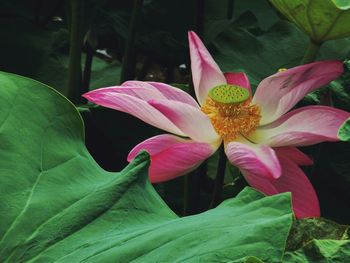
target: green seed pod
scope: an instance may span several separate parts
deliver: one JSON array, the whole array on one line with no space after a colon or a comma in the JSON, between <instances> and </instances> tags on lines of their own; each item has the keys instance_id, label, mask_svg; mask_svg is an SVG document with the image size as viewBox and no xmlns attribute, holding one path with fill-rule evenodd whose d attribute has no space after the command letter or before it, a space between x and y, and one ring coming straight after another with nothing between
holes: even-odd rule
<instances>
[{"instance_id":1,"label":"green seed pod","mask_svg":"<svg viewBox=\"0 0 350 263\"><path fill-rule=\"evenodd\" d=\"M220 85L213 88L209 91L209 97L216 102L226 104L236 104L241 103L245 101L249 98L249 94L248 90L236 85Z\"/></svg>"}]
</instances>

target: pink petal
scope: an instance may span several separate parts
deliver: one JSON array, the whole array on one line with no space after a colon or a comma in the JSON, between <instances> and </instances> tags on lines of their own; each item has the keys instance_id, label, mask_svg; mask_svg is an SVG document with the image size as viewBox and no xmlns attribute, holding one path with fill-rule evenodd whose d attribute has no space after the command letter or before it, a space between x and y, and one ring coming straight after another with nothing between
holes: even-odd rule
<instances>
[{"instance_id":1,"label":"pink petal","mask_svg":"<svg viewBox=\"0 0 350 263\"><path fill-rule=\"evenodd\" d=\"M163 83L155 82L130 81L129 81L125 81L121 86L117 86L104 88L99 90L106 92L126 94L143 100L147 101L151 99L166 99L180 101L188 104L195 107L199 107L198 103L188 94L180 89ZM94 93L95 91L90 92Z\"/></svg>"},{"instance_id":2,"label":"pink petal","mask_svg":"<svg viewBox=\"0 0 350 263\"><path fill-rule=\"evenodd\" d=\"M226 149L226 153L228 158L232 164L238 167L242 171L266 178L271 178L271 179L280 177L281 173L281 169L280 164L275 153L273 149L266 145L261 145L253 144L244 139L240 138L240 142L236 141L228 143Z\"/></svg>"},{"instance_id":3,"label":"pink petal","mask_svg":"<svg viewBox=\"0 0 350 263\"><path fill-rule=\"evenodd\" d=\"M261 108L262 119L261 120L261 126L272 122L288 111L308 93L322 86L339 77L343 72L343 64L339 61L320 61L309 64L296 67L273 75L263 80L258 86L253 98L253 103L258 104Z\"/></svg>"},{"instance_id":4,"label":"pink petal","mask_svg":"<svg viewBox=\"0 0 350 263\"><path fill-rule=\"evenodd\" d=\"M320 217L320 209L318 199L315 190L310 182L298 165L299 163L294 160L294 154L298 149L290 147L284 147L282 148L276 148L275 150L282 167L282 175L277 179L271 179L245 172L243 174L250 185L267 195L272 195L285 192L292 192L292 205L297 218L314 217ZM303 159L309 159L305 155ZM299 151L299 156L303 154Z\"/></svg>"},{"instance_id":5,"label":"pink petal","mask_svg":"<svg viewBox=\"0 0 350 263\"><path fill-rule=\"evenodd\" d=\"M163 94L166 99L179 101L190 105L197 108L199 107L198 103L187 93L178 88L162 83L158 82L147 82Z\"/></svg>"},{"instance_id":6,"label":"pink petal","mask_svg":"<svg viewBox=\"0 0 350 263\"><path fill-rule=\"evenodd\" d=\"M147 102L142 99L133 96L128 94L134 93L133 88L127 89L127 87L118 87L114 88L107 88L94 90L87 93L83 95L88 100L102 106L110 108L130 114L154 126L172 133L184 136L184 133L179 130L172 122L156 109ZM142 97L146 99L150 96L151 92L141 92L141 90L136 91L137 96ZM121 89L125 89L125 94L119 93ZM152 95L156 96L156 92Z\"/></svg>"},{"instance_id":7,"label":"pink petal","mask_svg":"<svg viewBox=\"0 0 350 263\"><path fill-rule=\"evenodd\" d=\"M198 103L187 93L178 88L162 83L158 82L153 82L131 81L127 81L122 84L122 87L118 87L118 92L125 92L122 90L126 87L136 92L132 95L146 100L159 98L164 99L174 100L189 104L190 105L195 107L199 107ZM139 91L143 96L143 93L149 93L147 97L140 96Z\"/></svg>"},{"instance_id":8,"label":"pink petal","mask_svg":"<svg viewBox=\"0 0 350 263\"><path fill-rule=\"evenodd\" d=\"M254 142L267 144L273 147L288 146L305 146L327 141L338 141L338 131L341 125L350 117L350 113L337 109L325 106L306 106L292 111L284 115L276 121L264 127L258 128L254 134L250 137Z\"/></svg>"},{"instance_id":9,"label":"pink petal","mask_svg":"<svg viewBox=\"0 0 350 263\"><path fill-rule=\"evenodd\" d=\"M170 180L194 170L197 166L217 150L207 143L198 143L188 139L184 139L168 134L158 135L138 144L129 154L128 159L129 163L138 153L142 149L147 151L151 157L151 163L149 171L150 179L152 183L156 183Z\"/></svg>"},{"instance_id":10,"label":"pink petal","mask_svg":"<svg viewBox=\"0 0 350 263\"><path fill-rule=\"evenodd\" d=\"M129 95L146 101L152 99L166 99L166 98L161 92L151 85L145 82L137 81L126 81L128 82L124 82L121 86L116 86L97 89L87 93L83 95L84 97L96 94L108 94L106 93L113 94L113 93Z\"/></svg>"},{"instance_id":11,"label":"pink petal","mask_svg":"<svg viewBox=\"0 0 350 263\"><path fill-rule=\"evenodd\" d=\"M203 142L212 143L221 139L214 129L208 116L203 113L200 109L181 102L176 101L164 100L150 100L149 103L158 110L162 113L178 127L182 132L194 140L198 142Z\"/></svg>"},{"instance_id":12,"label":"pink petal","mask_svg":"<svg viewBox=\"0 0 350 263\"><path fill-rule=\"evenodd\" d=\"M209 90L218 85L222 84L226 84L226 80L222 72L200 39L192 30L188 34L191 62L192 75L195 92L198 100L201 105L204 103L207 97Z\"/></svg>"},{"instance_id":13,"label":"pink petal","mask_svg":"<svg viewBox=\"0 0 350 263\"><path fill-rule=\"evenodd\" d=\"M226 77L227 84L236 85L237 85L246 89L249 91L250 95L252 94L249 80L247 76L244 72L231 72L227 73L224 73L225 79Z\"/></svg>"}]
</instances>

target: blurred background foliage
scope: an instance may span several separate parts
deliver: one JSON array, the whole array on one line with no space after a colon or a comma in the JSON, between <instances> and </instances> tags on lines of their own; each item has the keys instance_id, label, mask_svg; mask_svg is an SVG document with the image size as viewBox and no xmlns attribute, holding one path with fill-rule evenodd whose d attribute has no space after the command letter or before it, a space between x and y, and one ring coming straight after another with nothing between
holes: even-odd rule
<instances>
[{"instance_id":1,"label":"blurred background foliage","mask_svg":"<svg viewBox=\"0 0 350 263\"><path fill-rule=\"evenodd\" d=\"M308 38L302 31L279 14L268 1L224 0L177 0L142 0L128 1L118 0L108 1L86 0L81 8L83 20L79 29L82 42L82 52L80 64L81 74L78 96L73 96L69 93L70 33L72 19L69 1L14 0L0 2L0 70L15 73L38 80L53 87L68 97L81 108L85 123L87 146L93 156L102 167L110 171L120 171L126 164L126 155L137 143L162 132L126 114L99 107L92 107L80 98L81 93L96 88L117 85L123 80L131 79L159 81L169 83L188 91L190 80L189 57L187 39L187 30L194 30L201 35L205 43L223 71L243 71L247 73L254 89L262 79L274 73L279 69L292 67L299 64L308 45ZM323 216L341 223L350 224L350 145L346 143L325 143L302 149L314 158L315 165L305 169L319 196ZM298 106L313 104L327 104L350 112L350 63L345 63L346 73L338 80L333 82L327 87L308 95ZM155 186L157 190L175 212L182 215L183 203L183 177L175 180ZM316 60L327 59L339 59L345 61L350 58L350 38L326 41L322 46ZM200 179L200 201L195 212L207 210L210 199L215 175L218 156L214 155L208 162L207 176ZM235 167L227 164L224 191L224 198L235 196L246 184ZM122 70L123 60L129 47L129 65ZM134 35L130 44L130 26L134 26ZM139 9L134 8L138 3Z\"/></svg>"}]
</instances>

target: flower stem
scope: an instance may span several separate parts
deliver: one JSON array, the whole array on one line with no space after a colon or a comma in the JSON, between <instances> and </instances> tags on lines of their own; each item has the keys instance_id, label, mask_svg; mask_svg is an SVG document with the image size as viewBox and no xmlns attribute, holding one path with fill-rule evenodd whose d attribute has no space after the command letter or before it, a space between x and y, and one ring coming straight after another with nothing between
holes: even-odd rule
<instances>
[{"instance_id":1,"label":"flower stem","mask_svg":"<svg viewBox=\"0 0 350 263\"><path fill-rule=\"evenodd\" d=\"M233 18L234 10L234 0L227 0L227 11L226 18L230 20L231 19Z\"/></svg>"},{"instance_id":2,"label":"flower stem","mask_svg":"<svg viewBox=\"0 0 350 263\"><path fill-rule=\"evenodd\" d=\"M206 175L207 167L207 161L204 161L196 170L189 174L185 176L184 180L184 203L183 214L184 216L189 215L195 214L199 212L200 204L200 186L201 178Z\"/></svg>"},{"instance_id":3,"label":"flower stem","mask_svg":"<svg viewBox=\"0 0 350 263\"><path fill-rule=\"evenodd\" d=\"M121 83L134 78L136 63L135 50L136 32L138 21L143 4L143 0L134 0L134 3L131 17L130 22L129 31L124 54L122 64L122 68L120 80Z\"/></svg>"},{"instance_id":4,"label":"flower stem","mask_svg":"<svg viewBox=\"0 0 350 263\"><path fill-rule=\"evenodd\" d=\"M222 190L224 182L226 166L226 156L224 148L224 147L223 143L220 147L219 152L219 159L217 169L217 174L216 176L214 190L212 198L210 205L210 209L215 207L220 203L222 196Z\"/></svg>"},{"instance_id":5,"label":"flower stem","mask_svg":"<svg viewBox=\"0 0 350 263\"><path fill-rule=\"evenodd\" d=\"M204 24L205 6L205 0L196 0L195 19L195 25L194 25L196 33L197 33L199 37L203 37L204 29Z\"/></svg>"},{"instance_id":6,"label":"flower stem","mask_svg":"<svg viewBox=\"0 0 350 263\"><path fill-rule=\"evenodd\" d=\"M317 56L318 53L322 43L317 43L310 40L309 45L303 58L300 64L302 65L305 64L313 62Z\"/></svg>"},{"instance_id":7,"label":"flower stem","mask_svg":"<svg viewBox=\"0 0 350 263\"><path fill-rule=\"evenodd\" d=\"M89 91L91 75L92 64L94 55L94 49L87 44L86 47L86 56L84 69L83 76L83 85L84 93Z\"/></svg>"},{"instance_id":8,"label":"flower stem","mask_svg":"<svg viewBox=\"0 0 350 263\"><path fill-rule=\"evenodd\" d=\"M183 212L185 216L186 215L194 214L199 212L200 198L200 186L201 180L207 173L207 161L204 161L195 171L190 174L185 176L184 189L184 208ZM196 4L194 16L193 26L198 35L201 37L203 36L204 26L205 1L206 0L196 0ZM195 98L195 93L192 81L189 86L189 92L191 96Z\"/></svg>"},{"instance_id":9,"label":"flower stem","mask_svg":"<svg viewBox=\"0 0 350 263\"><path fill-rule=\"evenodd\" d=\"M35 3L35 8L34 21L36 24L40 24L40 17L42 9L42 4L43 6L42 0L36 0Z\"/></svg>"},{"instance_id":10,"label":"flower stem","mask_svg":"<svg viewBox=\"0 0 350 263\"><path fill-rule=\"evenodd\" d=\"M70 3L70 37L69 60L68 78L67 93L68 98L75 102L79 101L80 93L79 95L79 90L81 87L82 80L81 57L82 53L83 33L83 9L84 0L71 0Z\"/></svg>"}]
</instances>

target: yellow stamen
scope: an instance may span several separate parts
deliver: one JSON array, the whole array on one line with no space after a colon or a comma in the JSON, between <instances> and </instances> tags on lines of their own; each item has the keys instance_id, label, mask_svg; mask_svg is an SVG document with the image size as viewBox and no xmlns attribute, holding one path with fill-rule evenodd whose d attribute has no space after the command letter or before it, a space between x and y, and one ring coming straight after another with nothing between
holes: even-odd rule
<instances>
[{"instance_id":1,"label":"yellow stamen","mask_svg":"<svg viewBox=\"0 0 350 263\"><path fill-rule=\"evenodd\" d=\"M250 135L254 131L259 124L261 117L260 112L260 108L255 104L251 104L251 98L241 103L231 103L233 104L222 103L215 101L211 98L207 97L205 104L200 108L210 119L213 126L217 132L224 140L225 144L226 144L236 139L239 134L240 134L246 137Z\"/></svg>"}]
</instances>

